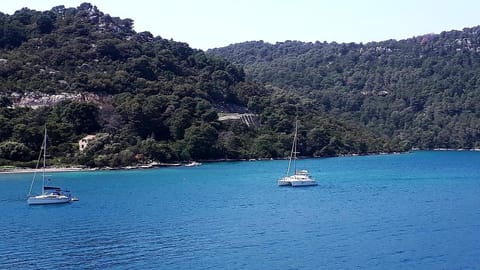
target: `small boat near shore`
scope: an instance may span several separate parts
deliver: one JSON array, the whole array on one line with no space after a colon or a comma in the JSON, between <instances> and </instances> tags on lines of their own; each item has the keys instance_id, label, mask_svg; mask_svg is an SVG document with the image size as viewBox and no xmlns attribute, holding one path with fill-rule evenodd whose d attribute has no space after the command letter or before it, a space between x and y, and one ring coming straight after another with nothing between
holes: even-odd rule
<instances>
[{"instance_id":1,"label":"small boat near shore","mask_svg":"<svg viewBox=\"0 0 480 270\"><path fill-rule=\"evenodd\" d=\"M295 130L289 162L287 170L286 176L278 180L278 186L290 186L294 187L307 186L313 186L317 185L316 179L312 178L308 171L304 169L300 170L297 170L296 165L297 155L298 125L298 121L296 121L295 126ZM289 174L293 166L294 175Z\"/></svg>"},{"instance_id":2,"label":"small boat near shore","mask_svg":"<svg viewBox=\"0 0 480 270\"><path fill-rule=\"evenodd\" d=\"M63 190L62 188L53 186L45 186L46 178L45 174L46 170L46 160L47 138L47 130L45 126L44 139L42 144L40 153L36 168L38 169L40 163L40 159L43 157L42 180L41 193L37 195L32 195L32 190L35 182L36 172L35 172L31 183L29 192L27 202L30 205L59 204L72 202L72 197L69 190ZM79 198L75 198L77 202ZM47 180L50 181L50 179Z\"/></svg>"},{"instance_id":3,"label":"small boat near shore","mask_svg":"<svg viewBox=\"0 0 480 270\"><path fill-rule=\"evenodd\" d=\"M186 167L194 167L202 165L202 163L194 161L190 162L184 165Z\"/></svg>"}]
</instances>

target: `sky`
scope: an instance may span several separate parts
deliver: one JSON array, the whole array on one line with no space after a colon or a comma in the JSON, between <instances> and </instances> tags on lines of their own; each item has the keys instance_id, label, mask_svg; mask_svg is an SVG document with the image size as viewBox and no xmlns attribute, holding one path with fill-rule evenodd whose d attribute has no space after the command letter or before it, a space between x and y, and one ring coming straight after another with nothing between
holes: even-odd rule
<instances>
[{"instance_id":1,"label":"sky","mask_svg":"<svg viewBox=\"0 0 480 270\"><path fill-rule=\"evenodd\" d=\"M347 42L363 43L393 39L399 40L425 34L454 30L480 25L480 17L477 13L480 9L480 1L476 0L308 0L139 0L132 1L112 0L28 0L5 0L0 7L0 12L11 14L24 7L41 11L50 10L53 6L77 7L85 1L97 6L99 10L114 17L134 19L134 27L137 32L148 31L155 36L188 43L191 47L204 50L246 41L259 40L272 43L288 40L297 40L307 42L323 41L340 43Z\"/></svg>"}]
</instances>

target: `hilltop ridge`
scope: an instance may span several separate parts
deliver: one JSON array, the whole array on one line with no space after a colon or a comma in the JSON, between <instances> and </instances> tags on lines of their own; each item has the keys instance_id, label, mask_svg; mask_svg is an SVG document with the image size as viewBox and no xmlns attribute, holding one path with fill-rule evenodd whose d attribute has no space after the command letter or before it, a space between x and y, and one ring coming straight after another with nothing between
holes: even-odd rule
<instances>
[{"instance_id":1,"label":"hilltop ridge","mask_svg":"<svg viewBox=\"0 0 480 270\"><path fill-rule=\"evenodd\" d=\"M276 88L246 80L244 69L222 58L209 55L202 51L190 48L188 44L165 39L147 32L136 33L133 29L133 20L114 17L103 13L91 4L85 3L76 8L55 7L48 11L36 11L25 8L10 15L0 14L0 164L31 165L41 144L42 130L46 123L49 130L51 162L59 164L77 164L93 167L116 167L153 162L171 162L187 160L221 159L276 158L285 157L289 151L294 119L298 116L302 123L299 150L306 156L330 156L342 154L364 154L398 149L397 143L386 143L383 137L373 133L352 122L344 122L316 111L317 104L310 99L305 99ZM234 119L219 119L218 113L248 113L248 121L238 121ZM79 151L77 141L89 134L99 134L84 151Z\"/></svg>"},{"instance_id":2,"label":"hilltop ridge","mask_svg":"<svg viewBox=\"0 0 480 270\"><path fill-rule=\"evenodd\" d=\"M439 34L427 34L403 40L388 40L380 42L370 42L365 44L287 41L271 44L260 41L252 41L209 50L208 54L223 57L244 67L247 80L274 86L312 99L319 103L318 109L325 113L345 120L359 123L371 130L387 136L392 140L398 140L404 144L424 149L445 148L479 148L480 141L480 26L459 30L446 31Z\"/></svg>"}]
</instances>

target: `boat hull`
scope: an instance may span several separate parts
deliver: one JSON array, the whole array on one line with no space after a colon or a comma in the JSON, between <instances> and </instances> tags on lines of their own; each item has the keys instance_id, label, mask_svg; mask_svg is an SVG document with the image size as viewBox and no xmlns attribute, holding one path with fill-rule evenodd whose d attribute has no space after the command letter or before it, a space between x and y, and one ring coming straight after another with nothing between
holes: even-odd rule
<instances>
[{"instance_id":1,"label":"boat hull","mask_svg":"<svg viewBox=\"0 0 480 270\"><path fill-rule=\"evenodd\" d=\"M315 180L297 180L295 181L291 181L291 186L293 187L310 186L316 186L317 184Z\"/></svg>"},{"instance_id":2,"label":"boat hull","mask_svg":"<svg viewBox=\"0 0 480 270\"><path fill-rule=\"evenodd\" d=\"M278 185L281 186L289 186L296 187L309 186L313 186L317 185L317 184L316 180L311 177L310 176L307 170L301 170L296 172L296 174L289 176L283 177L282 179L278 180Z\"/></svg>"},{"instance_id":3,"label":"boat hull","mask_svg":"<svg viewBox=\"0 0 480 270\"><path fill-rule=\"evenodd\" d=\"M314 186L318 185L316 181L314 180L278 180L278 186L290 186L295 187L310 186Z\"/></svg>"},{"instance_id":4,"label":"boat hull","mask_svg":"<svg viewBox=\"0 0 480 270\"><path fill-rule=\"evenodd\" d=\"M278 180L278 185L281 186L290 186L292 185L290 181L286 180L281 179L283 180Z\"/></svg>"},{"instance_id":5,"label":"boat hull","mask_svg":"<svg viewBox=\"0 0 480 270\"><path fill-rule=\"evenodd\" d=\"M60 204L67 203L71 202L71 198L63 195L59 196L37 195L39 196L33 196L29 197L27 201L29 205L36 205L55 204Z\"/></svg>"}]
</instances>

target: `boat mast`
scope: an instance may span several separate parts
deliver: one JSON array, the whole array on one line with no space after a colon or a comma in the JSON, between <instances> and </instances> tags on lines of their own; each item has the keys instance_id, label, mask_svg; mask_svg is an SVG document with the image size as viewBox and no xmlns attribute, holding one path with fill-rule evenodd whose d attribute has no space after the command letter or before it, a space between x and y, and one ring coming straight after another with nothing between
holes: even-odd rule
<instances>
[{"instance_id":1,"label":"boat mast","mask_svg":"<svg viewBox=\"0 0 480 270\"><path fill-rule=\"evenodd\" d=\"M40 165L40 161L42 157L42 153L45 142L45 137L44 140L42 142L41 149L39 153L35 169L29 191L28 196L32 195L32 191L33 187L36 177L39 165ZM43 187L42 189L42 195L43 193Z\"/></svg>"},{"instance_id":2,"label":"boat mast","mask_svg":"<svg viewBox=\"0 0 480 270\"><path fill-rule=\"evenodd\" d=\"M296 118L295 125L294 144L294 159L293 163L294 167L294 174L296 174L296 166L297 152L298 154L297 149L298 132L298 121Z\"/></svg>"},{"instance_id":3,"label":"boat mast","mask_svg":"<svg viewBox=\"0 0 480 270\"><path fill-rule=\"evenodd\" d=\"M296 162L295 162L297 150L296 140L297 140L298 121L296 118L295 125L295 130L294 137L292 145L290 157L287 172L287 176L289 176L292 163L292 159L293 161L294 172L296 172Z\"/></svg>"},{"instance_id":4,"label":"boat mast","mask_svg":"<svg viewBox=\"0 0 480 270\"><path fill-rule=\"evenodd\" d=\"M44 137L43 146L43 167L42 184L42 194L45 194L45 175L46 157L46 150L47 144L46 146L47 140L47 130L45 125Z\"/></svg>"}]
</instances>

